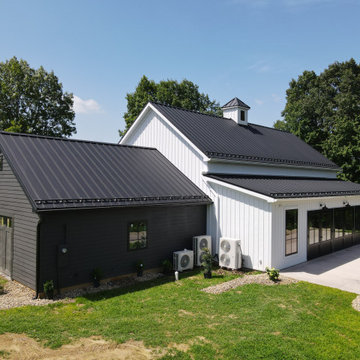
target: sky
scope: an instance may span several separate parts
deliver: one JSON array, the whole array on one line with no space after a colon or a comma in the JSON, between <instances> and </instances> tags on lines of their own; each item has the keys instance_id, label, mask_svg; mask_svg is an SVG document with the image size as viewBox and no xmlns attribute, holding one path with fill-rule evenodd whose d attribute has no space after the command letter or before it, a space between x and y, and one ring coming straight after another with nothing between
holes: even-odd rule
<instances>
[{"instance_id":1,"label":"sky","mask_svg":"<svg viewBox=\"0 0 360 360\"><path fill-rule=\"evenodd\" d=\"M14 56L24 59L34 68L42 66L48 71L53 71L63 85L64 91L73 93L77 132L73 138L110 142L119 141L118 129L125 129L123 115L127 110L126 94L134 91L143 74L156 81L171 79L181 81L186 78L198 85L200 91L207 94L222 105L236 96L250 106L249 122L269 126L279 119L286 102L286 91L292 78L296 79L305 70L313 70L318 73L336 61L345 61L353 58L360 63L360 0L120 0L0 0L0 63Z\"/></svg>"}]
</instances>

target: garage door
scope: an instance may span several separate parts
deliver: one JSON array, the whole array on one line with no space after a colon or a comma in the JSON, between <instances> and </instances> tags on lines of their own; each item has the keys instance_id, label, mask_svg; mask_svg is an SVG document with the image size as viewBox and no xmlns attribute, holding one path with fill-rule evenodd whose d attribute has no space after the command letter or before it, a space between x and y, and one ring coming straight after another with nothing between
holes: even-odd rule
<instances>
[{"instance_id":1,"label":"garage door","mask_svg":"<svg viewBox=\"0 0 360 360\"><path fill-rule=\"evenodd\" d=\"M360 207L342 207L344 208L326 209L308 212L308 247L307 256L308 260L360 243Z\"/></svg>"},{"instance_id":2,"label":"garage door","mask_svg":"<svg viewBox=\"0 0 360 360\"><path fill-rule=\"evenodd\" d=\"M12 274L12 262L13 246L12 248L13 241L13 237L12 218L3 216L0 216L0 271L6 275L11 276Z\"/></svg>"}]
</instances>

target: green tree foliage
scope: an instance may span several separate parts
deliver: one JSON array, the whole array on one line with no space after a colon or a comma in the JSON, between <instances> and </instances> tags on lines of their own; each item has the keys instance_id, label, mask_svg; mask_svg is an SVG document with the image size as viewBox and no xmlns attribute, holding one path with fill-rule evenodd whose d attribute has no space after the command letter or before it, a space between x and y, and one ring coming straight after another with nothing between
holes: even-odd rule
<instances>
[{"instance_id":1,"label":"green tree foliage","mask_svg":"<svg viewBox=\"0 0 360 360\"><path fill-rule=\"evenodd\" d=\"M197 85L186 79L179 83L179 82L172 80L161 81L157 84L154 80L150 80L144 75L138 84L134 93L128 93L126 97L127 101L127 111L124 115L126 126L124 131L119 131L120 135L123 136L133 123L144 107L149 101L158 102L169 105L210 114L221 115L221 110L218 103L215 101L210 100L208 95L200 93Z\"/></svg>"},{"instance_id":2,"label":"green tree foliage","mask_svg":"<svg viewBox=\"0 0 360 360\"><path fill-rule=\"evenodd\" d=\"M274 124L275 128L291 132L298 136L337 164L342 167L343 172L338 176L343 179L360 182L360 66L354 59L344 62L335 62L318 75L312 71L304 71L297 80L293 79L287 92L287 102L282 114L285 120L279 120Z\"/></svg>"},{"instance_id":3,"label":"green tree foliage","mask_svg":"<svg viewBox=\"0 0 360 360\"><path fill-rule=\"evenodd\" d=\"M13 58L5 62L0 62L0 130L53 136L60 137L66 137L76 132L74 121L75 114L73 110L73 95L62 91L62 86L53 72L47 73L42 66L38 69L32 69L26 61Z\"/></svg>"}]
</instances>

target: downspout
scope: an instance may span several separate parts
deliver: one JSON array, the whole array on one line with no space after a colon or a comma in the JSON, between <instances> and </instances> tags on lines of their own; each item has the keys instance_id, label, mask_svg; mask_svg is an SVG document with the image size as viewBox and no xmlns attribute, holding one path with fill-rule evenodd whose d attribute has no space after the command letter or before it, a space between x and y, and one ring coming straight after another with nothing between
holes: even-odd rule
<instances>
[{"instance_id":1,"label":"downspout","mask_svg":"<svg viewBox=\"0 0 360 360\"><path fill-rule=\"evenodd\" d=\"M35 298L37 298L39 297L40 289L40 232L42 221L41 215L39 213L39 220L37 225L36 240L36 293Z\"/></svg>"}]
</instances>

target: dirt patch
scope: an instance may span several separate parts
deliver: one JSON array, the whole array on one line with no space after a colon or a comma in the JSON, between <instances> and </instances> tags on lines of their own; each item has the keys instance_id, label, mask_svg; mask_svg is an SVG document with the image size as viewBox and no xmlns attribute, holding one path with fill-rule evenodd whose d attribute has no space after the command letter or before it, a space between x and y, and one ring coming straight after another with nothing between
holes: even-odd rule
<instances>
[{"instance_id":1,"label":"dirt patch","mask_svg":"<svg viewBox=\"0 0 360 360\"><path fill-rule=\"evenodd\" d=\"M219 294L225 292L243 285L255 283L266 285L286 285L297 282L297 280L292 279L285 277L281 277L279 281L274 282L269 279L267 274L260 274L256 275L245 275L241 277L216 285L205 288L200 290L212 294Z\"/></svg>"},{"instance_id":2,"label":"dirt patch","mask_svg":"<svg viewBox=\"0 0 360 360\"><path fill-rule=\"evenodd\" d=\"M352 302L352 307L356 310L360 312L360 295L358 295Z\"/></svg>"},{"instance_id":3,"label":"dirt patch","mask_svg":"<svg viewBox=\"0 0 360 360\"><path fill-rule=\"evenodd\" d=\"M195 315L194 313L181 309L178 311L180 317L181 316L190 316L194 317Z\"/></svg>"},{"instance_id":4,"label":"dirt patch","mask_svg":"<svg viewBox=\"0 0 360 360\"><path fill-rule=\"evenodd\" d=\"M11 360L17 359L28 360L110 360L139 360L156 359L163 355L158 349L149 349L144 346L143 342L131 341L121 344L106 341L98 337L92 337L79 340L71 344L64 345L60 348L55 350L43 347L42 344L30 338L23 334L7 334L0 335L0 351L4 351L8 354L7 358Z\"/></svg>"}]
</instances>

